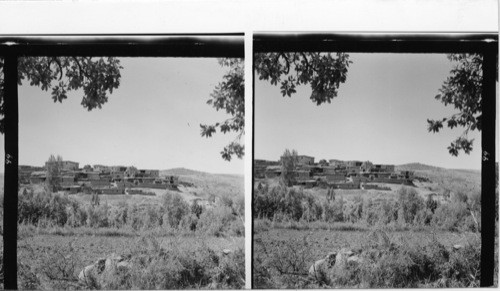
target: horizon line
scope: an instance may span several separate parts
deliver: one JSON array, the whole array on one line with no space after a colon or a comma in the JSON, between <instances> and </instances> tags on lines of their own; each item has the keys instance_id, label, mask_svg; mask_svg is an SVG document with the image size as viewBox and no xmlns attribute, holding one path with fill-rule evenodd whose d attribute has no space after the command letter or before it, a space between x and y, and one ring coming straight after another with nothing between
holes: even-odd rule
<instances>
[{"instance_id":1,"label":"horizon line","mask_svg":"<svg viewBox=\"0 0 500 291\"><path fill-rule=\"evenodd\" d=\"M208 174L219 175L226 175L243 176L246 174L242 173L228 173L212 172L205 170L194 169L182 167L171 167L173 168L153 169L149 168L149 170L153 170L164 171L179 169L183 169L191 171L200 172ZM18 166L26 166L39 167L28 164L18 164ZM4 171L0 171L0 174L4 174L6 172ZM147 169L145 168L140 168L136 167L136 168L141 169ZM94 164L97 165L103 165L101 164ZM120 165L114 165L117 166L122 166ZM68 161L73 162L73 161L68 160ZM113 166L109 166L107 167L111 167ZM40 166L43 167L45 166Z\"/></svg>"},{"instance_id":2,"label":"horizon line","mask_svg":"<svg viewBox=\"0 0 500 291\"><path fill-rule=\"evenodd\" d=\"M438 166L429 164L425 164L420 162L404 162L406 163L394 164L386 164L388 165L401 166L409 164L418 164L432 167L445 169L450 170L470 170L481 171L481 168L450 168L442 166ZM348 161L359 161L364 162L361 160L351 160L333 159L325 159L327 161L331 160ZM254 158L253 161L258 160L271 161L275 161L275 160L271 160ZM308 156L306 155L297 155L300 156ZM279 160L276 160L276 162L279 162ZM372 162L369 160L365 160L370 162ZM382 163L377 163L380 164L384 164ZM323 159L319 159L322 160L324 160ZM498 161L495 162L498 163Z\"/></svg>"}]
</instances>

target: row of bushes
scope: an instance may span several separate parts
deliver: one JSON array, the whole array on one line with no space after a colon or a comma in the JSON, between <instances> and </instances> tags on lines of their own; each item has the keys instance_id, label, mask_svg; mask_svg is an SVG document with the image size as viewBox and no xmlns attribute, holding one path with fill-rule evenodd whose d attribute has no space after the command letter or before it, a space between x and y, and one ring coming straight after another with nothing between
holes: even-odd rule
<instances>
[{"instance_id":1,"label":"row of bushes","mask_svg":"<svg viewBox=\"0 0 500 291\"><path fill-rule=\"evenodd\" d=\"M199 231L212 235L219 236L225 234L240 236L244 235L244 227L242 209L243 200L230 201L226 199L212 207L203 207L195 201L189 204L177 193L168 193L163 196L162 203L157 205L152 204L142 205L129 205L124 202L117 205L111 206L106 203L96 206L81 203L66 194L39 192L25 190L19 195L18 210L18 223L45 226L96 227L130 228L134 230L152 229L160 227L168 230Z\"/></svg>"},{"instance_id":2,"label":"row of bushes","mask_svg":"<svg viewBox=\"0 0 500 291\"><path fill-rule=\"evenodd\" d=\"M368 225L388 225L392 224L422 226L430 225L453 231L463 230L476 231L480 230L480 193L474 193L469 196L460 192L454 195L449 201L441 203L428 196L425 200L411 187L401 187L396 200L382 199L375 200L369 197L356 196L351 200L345 200L342 196L331 199L320 199L299 189L280 185L272 187L264 186L256 189L253 201L253 217L271 219L275 221L310 221L366 223Z\"/></svg>"}]
</instances>

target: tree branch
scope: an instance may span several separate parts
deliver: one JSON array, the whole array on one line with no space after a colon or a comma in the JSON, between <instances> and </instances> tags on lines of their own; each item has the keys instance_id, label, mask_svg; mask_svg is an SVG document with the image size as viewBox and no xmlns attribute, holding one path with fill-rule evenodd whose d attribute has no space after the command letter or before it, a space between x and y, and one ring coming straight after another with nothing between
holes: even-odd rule
<instances>
[{"instance_id":1,"label":"tree branch","mask_svg":"<svg viewBox=\"0 0 500 291\"><path fill-rule=\"evenodd\" d=\"M72 58L75 62L79 68L80 74L88 78L89 80L90 78L90 77L85 70L83 70L78 59L76 57L72 57Z\"/></svg>"},{"instance_id":2,"label":"tree branch","mask_svg":"<svg viewBox=\"0 0 500 291\"><path fill-rule=\"evenodd\" d=\"M55 57L53 57L53 61L57 64L59 68L60 74L59 80L61 80L63 76L63 71L62 66L58 59Z\"/></svg>"},{"instance_id":3,"label":"tree branch","mask_svg":"<svg viewBox=\"0 0 500 291\"><path fill-rule=\"evenodd\" d=\"M290 68L290 63L288 59L288 58L285 53L280 53L280 56L284 56L282 57L284 58L286 63L287 69L285 73L287 75L289 74Z\"/></svg>"}]
</instances>

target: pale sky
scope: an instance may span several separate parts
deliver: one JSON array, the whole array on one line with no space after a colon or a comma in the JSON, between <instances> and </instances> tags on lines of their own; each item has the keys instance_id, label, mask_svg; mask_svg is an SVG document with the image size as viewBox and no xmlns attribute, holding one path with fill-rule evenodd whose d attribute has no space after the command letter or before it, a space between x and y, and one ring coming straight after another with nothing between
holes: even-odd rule
<instances>
[{"instance_id":1,"label":"pale sky","mask_svg":"<svg viewBox=\"0 0 500 291\"><path fill-rule=\"evenodd\" d=\"M122 67L120 87L109 96L108 102L98 109L89 112L80 105L84 91L72 92L63 103L54 103L49 93L25 83L19 87L19 164L40 166L47 160L50 154L61 155L63 159L79 162L81 167L86 164L125 165L134 165L139 168L162 169L181 167L213 173L244 174L243 160L235 158L230 162L223 160L220 153L225 145L236 138L235 134L215 134L209 139L200 136L200 123L211 124L231 117L222 112L218 112L206 103L215 86L222 80L222 76L229 68L220 66L215 58L120 58Z\"/></svg>"},{"instance_id":2,"label":"pale sky","mask_svg":"<svg viewBox=\"0 0 500 291\"><path fill-rule=\"evenodd\" d=\"M415 162L447 168L481 169L481 132L474 131L468 136L474 139L474 149L468 156L462 152L458 157L452 157L447 149L451 142L462 133L462 129L447 129L446 124L439 133L428 133L426 119L439 119L456 112L451 106L446 107L434 98L443 82L449 74L451 64L444 54L350 54L353 64L350 65L346 82L340 86L338 97L334 98L330 104L326 103L318 106L309 99L311 92L310 85L302 85L292 97L282 97L279 87L256 78L255 91L255 159L278 160L285 149L295 149L300 154L313 156L317 159L368 160L377 163L401 164Z\"/></svg>"}]
</instances>

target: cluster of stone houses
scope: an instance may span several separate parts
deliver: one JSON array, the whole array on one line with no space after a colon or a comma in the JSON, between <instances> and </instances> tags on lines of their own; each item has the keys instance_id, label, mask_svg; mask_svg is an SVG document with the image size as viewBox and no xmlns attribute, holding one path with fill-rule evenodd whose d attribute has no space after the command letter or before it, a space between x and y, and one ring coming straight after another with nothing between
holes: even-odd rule
<instances>
[{"instance_id":1,"label":"cluster of stone houses","mask_svg":"<svg viewBox=\"0 0 500 291\"><path fill-rule=\"evenodd\" d=\"M159 170L139 169L134 167L95 165L93 167L89 165L79 168L79 163L70 161L61 161L58 166L59 170L58 181L61 190L71 193L76 193L80 192L106 194L126 194L129 188L145 188L168 189L174 189L178 187L178 176L173 176L159 177ZM21 184L36 184L45 183L50 169L56 165L46 161L45 167L19 166L19 179Z\"/></svg>"},{"instance_id":2,"label":"cluster of stone houses","mask_svg":"<svg viewBox=\"0 0 500 291\"><path fill-rule=\"evenodd\" d=\"M374 164L369 161L345 161L333 159L327 161L322 159L319 163L315 163L315 157L304 155L298 155L295 170L295 184L311 187L321 184L327 186L340 189L364 189L377 188L375 184L370 185L370 183L384 183L407 184L412 184L413 177L414 173L410 171L395 171L395 166L388 164ZM281 161L254 160L254 178L274 178L281 175Z\"/></svg>"}]
</instances>

